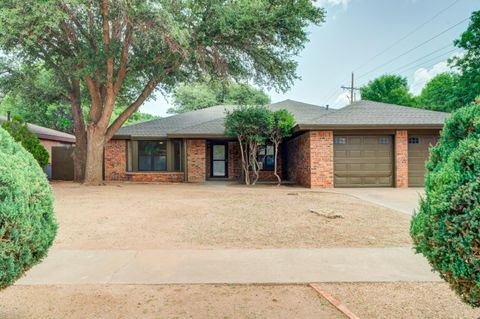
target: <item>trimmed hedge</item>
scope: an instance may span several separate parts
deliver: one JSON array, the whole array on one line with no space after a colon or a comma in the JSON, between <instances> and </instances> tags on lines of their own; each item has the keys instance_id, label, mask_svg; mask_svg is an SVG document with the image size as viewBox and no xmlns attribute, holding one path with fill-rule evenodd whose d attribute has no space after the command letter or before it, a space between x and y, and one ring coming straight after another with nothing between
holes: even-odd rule
<instances>
[{"instance_id":1,"label":"trimmed hedge","mask_svg":"<svg viewBox=\"0 0 480 319\"><path fill-rule=\"evenodd\" d=\"M462 108L447 121L438 144L432 148L430 158L427 164L426 191L425 197L421 201L419 211L414 215L410 229L416 251L424 255L432 266L450 285L465 302L475 307L480 307L480 105Z\"/></svg>"},{"instance_id":2,"label":"trimmed hedge","mask_svg":"<svg viewBox=\"0 0 480 319\"><path fill-rule=\"evenodd\" d=\"M32 155L19 144L4 130L0 128L0 290L12 284L26 271L46 256L48 248L52 245L57 229L53 211L53 197L51 189L43 171Z\"/></svg>"}]
</instances>

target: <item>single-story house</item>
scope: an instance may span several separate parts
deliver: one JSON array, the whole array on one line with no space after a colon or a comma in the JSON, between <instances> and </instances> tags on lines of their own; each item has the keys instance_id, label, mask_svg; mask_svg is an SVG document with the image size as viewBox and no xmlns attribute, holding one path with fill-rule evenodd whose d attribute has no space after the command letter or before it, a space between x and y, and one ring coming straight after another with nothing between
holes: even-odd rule
<instances>
[{"instance_id":1,"label":"single-story house","mask_svg":"<svg viewBox=\"0 0 480 319\"><path fill-rule=\"evenodd\" d=\"M430 145L436 142L445 120L450 114L415 108L369 101L359 101L340 109L333 109L289 100L269 105L271 110L286 109L294 115L296 122L292 137L281 143L279 151L279 170L283 179L306 187L319 188L344 187L396 187L423 186L424 168ZM212 179L238 180L241 174L241 160L238 142L224 135L225 110L236 106L217 106L185 113L121 128L105 148L104 175L106 180L153 182L201 182ZM273 147L268 144L259 149L258 158L262 165L260 179L273 180Z\"/></svg>"},{"instance_id":2,"label":"single-story house","mask_svg":"<svg viewBox=\"0 0 480 319\"><path fill-rule=\"evenodd\" d=\"M33 133L39 138L40 142L46 149L49 155L49 163L45 169L45 171L50 178L51 176L52 152L52 147L58 146L65 147L69 147L75 145L75 136L70 134L44 127L28 123L27 122L28 129ZM0 127L3 122L8 120L7 117L0 116Z\"/></svg>"}]
</instances>

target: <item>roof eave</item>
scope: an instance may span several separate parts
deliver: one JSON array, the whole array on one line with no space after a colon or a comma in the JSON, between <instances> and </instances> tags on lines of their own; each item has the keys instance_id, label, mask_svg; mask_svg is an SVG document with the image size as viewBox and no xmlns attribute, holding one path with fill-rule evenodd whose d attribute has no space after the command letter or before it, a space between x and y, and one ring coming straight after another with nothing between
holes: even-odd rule
<instances>
[{"instance_id":1,"label":"roof eave","mask_svg":"<svg viewBox=\"0 0 480 319\"><path fill-rule=\"evenodd\" d=\"M47 134L37 133L37 137L42 140L48 140L52 141L69 143L74 144L76 141L77 140L73 137L67 137L51 135Z\"/></svg>"},{"instance_id":2,"label":"roof eave","mask_svg":"<svg viewBox=\"0 0 480 319\"><path fill-rule=\"evenodd\" d=\"M382 129L442 129L445 124L353 124L355 125L349 124L299 124L294 127L293 131L295 132L317 130L337 130L344 129L348 130L355 129L361 130Z\"/></svg>"},{"instance_id":3,"label":"roof eave","mask_svg":"<svg viewBox=\"0 0 480 319\"><path fill-rule=\"evenodd\" d=\"M223 134L213 133L173 133L171 134L167 134L167 138L229 138Z\"/></svg>"}]
</instances>

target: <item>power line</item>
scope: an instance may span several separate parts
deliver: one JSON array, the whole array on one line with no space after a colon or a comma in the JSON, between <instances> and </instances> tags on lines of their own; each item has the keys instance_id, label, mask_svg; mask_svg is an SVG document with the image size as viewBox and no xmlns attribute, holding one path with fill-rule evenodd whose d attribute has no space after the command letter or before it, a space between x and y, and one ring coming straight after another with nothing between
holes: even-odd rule
<instances>
[{"instance_id":1,"label":"power line","mask_svg":"<svg viewBox=\"0 0 480 319\"><path fill-rule=\"evenodd\" d=\"M455 48L453 49L436 56L433 58L429 60L423 62L419 64L413 66L413 67L417 67L436 59L440 57L442 57L450 53L452 53L458 50L459 49ZM403 72L405 72L400 70L402 70L406 67L407 67L417 62L421 59L417 59L417 60L411 62L398 68L391 72L392 73ZM423 57L423 58L433 55L431 54L430 54ZM436 52L432 52L434 53L438 53L438 51ZM407 70L408 70L412 68L408 68Z\"/></svg>"},{"instance_id":2,"label":"power line","mask_svg":"<svg viewBox=\"0 0 480 319\"><path fill-rule=\"evenodd\" d=\"M434 36L430 38L410 49L395 57L375 68L359 76L358 78L362 78L368 75L389 64L400 58L417 49L428 43L449 31L470 19L470 17L468 17L442 31Z\"/></svg>"},{"instance_id":3,"label":"power line","mask_svg":"<svg viewBox=\"0 0 480 319\"><path fill-rule=\"evenodd\" d=\"M422 57L412 61L412 62L405 64L398 68L392 71L391 73L395 73L399 71L404 68L413 64L437 53L447 48L454 46L451 44L448 45L434 51L430 52L430 53L423 56ZM455 51L457 51L457 48L454 48L454 49L443 54L442 55Z\"/></svg>"},{"instance_id":4,"label":"power line","mask_svg":"<svg viewBox=\"0 0 480 319\"><path fill-rule=\"evenodd\" d=\"M455 0L454 2L439 11L429 19L416 27L399 39L386 48L379 53L365 61L362 65L356 68L355 71L360 69L367 65L372 61L386 52L422 28L426 25L431 22L443 13L452 7L456 4L462 0ZM327 96L326 101L328 102L340 89L336 88ZM345 77L345 80L341 82L339 86L343 83L349 79Z\"/></svg>"},{"instance_id":5,"label":"power line","mask_svg":"<svg viewBox=\"0 0 480 319\"><path fill-rule=\"evenodd\" d=\"M393 43L389 46L363 63L358 67L354 70L354 72L359 70L367 65L372 61L386 52L397 45L397 44L401 42L415 33L426 25L431 22L435 19L440 15L452 7L461 0L457 0L452 3L438 12L433 16L432 17L415 28Z\"/></svg>"}]
</instances>

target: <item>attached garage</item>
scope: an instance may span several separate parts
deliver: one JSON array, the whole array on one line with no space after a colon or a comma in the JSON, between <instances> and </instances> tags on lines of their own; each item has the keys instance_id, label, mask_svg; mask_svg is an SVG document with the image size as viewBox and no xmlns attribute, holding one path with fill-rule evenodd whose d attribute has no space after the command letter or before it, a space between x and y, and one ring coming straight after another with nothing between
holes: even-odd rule
<instances>
[{"instance_id":1,"label":"attached garage","mask_svg":"<svg viewBox=\"0 0 480 319\"><path fill-rule=\"evenodd\" d=\"M408 140L408 175L409 187L424 187L425 164L428 159L429 155L429 147L435 144L438 140L438 135L409 135Z\"/></svg>"},{"instance_id":2,"label":"attached garage","mask_svg":"<svg viewBox=\"0 0 480 319\"><path fill-rule=\"evenodd\" d=\"M370 136L334 136L334 183L335 187L389 187L393 186L394 176L393 137L388 135L374 135Z\"/></svg>"}]
</instances>

